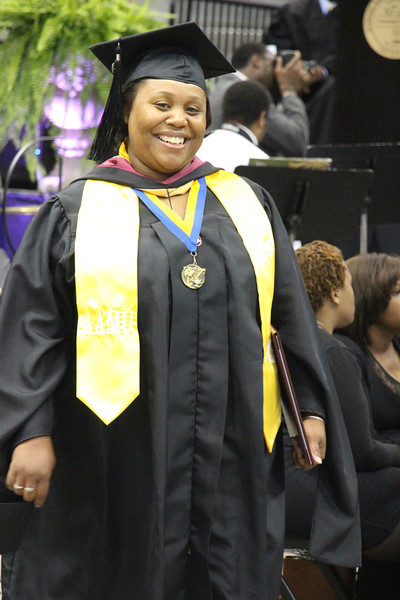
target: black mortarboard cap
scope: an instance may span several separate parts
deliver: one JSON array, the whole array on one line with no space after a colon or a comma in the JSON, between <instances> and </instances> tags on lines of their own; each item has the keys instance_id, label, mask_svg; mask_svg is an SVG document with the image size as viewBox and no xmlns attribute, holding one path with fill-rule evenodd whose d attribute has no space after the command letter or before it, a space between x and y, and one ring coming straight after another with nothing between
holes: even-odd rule
<instances>
[{"instance_id":1,"label":"black mortarboard cap","mask_svg":"<svg viewBox=\"0 0 400 600\"><path fill-rule=\"evenodd\" d=\"M201 87L205 87L201 79L197 81L199 74L199 65L205 79L232 72L234 68L218 49L203 32L195 22L189 22L93 45L89 48L111 73L116 59L116 47L120 44L122 84L145 77L164 79L179 77L179 69L184 70L180 80L192 83L189 79L193 79ZM188 57L188 62L181 62L184 56ZM178 64L172 63L175 58Z\"/></svg>"},{"instance_id":2,"label":"black mortarboard cap","mask_svg":"<svg viewBox=\"0 0 400 600\"><path fill-rule=\"evenodd\" d=\"M114 143L120 123L122 107L122 88L129 82L145 78L166 79L194 84L206 90L205 79L232 72L234 68L194 21L181 24L92 45L90 49L95 55L113 74L113 82L101 122L89 154L89 158L100 161L105 159Z\"/></svg>"}]
</instances>

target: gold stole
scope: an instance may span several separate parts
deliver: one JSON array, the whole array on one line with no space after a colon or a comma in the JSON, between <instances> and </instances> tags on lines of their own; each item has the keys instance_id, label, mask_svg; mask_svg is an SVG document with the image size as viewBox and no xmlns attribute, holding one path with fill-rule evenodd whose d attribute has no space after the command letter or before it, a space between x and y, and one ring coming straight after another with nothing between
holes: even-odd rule
<instances>
[{"instance_id":1,"label":"gold stole","mask_svg":"<svg viewBox=\"0 0 400 600\"><path fill-rule=\"evenodd\" d=\"M132 403L139 393L140 373L140 354L137 321L137 259L139 228L139 207L136 195L130 188L100 181L88 180L84 187L81 206L78 215L75 249L75 275L78 316L77 341L77 396L107 424L111 422Z\"/></svg>"},{"instance_id":2,"label":"gold stole","mask_svg":"<svg viewBox=\"0 0 400 600\"><path fill-rule=\"evenodd\" d=\"M275 247L271 224L260 202L251 188L241 177L222 170L206 177L207 185L215 194L228 213L236 228L250 257L256 276L261 322L263 345L263 419L264 435L268 450L272 451L275 438L281 422L281 414L280 391L276 364L271 345L271 312L274 290L275 260Z\"/></svg>"},{"instance_id":3,"label":"gold stole","mask_svg":"<svg viewBox=\"0 0 400 600\"><path fill-rule=\"evenodd\" d=\"M137 325L137 256L139 229L139 205L137 196L131 188L101 181L88 180L85 185L78 217L75 250L75 271L78 318L77 341L77 396L107 424L111 422L129 406L139 394L140 364L139 336ZM206 177L207 186L213 191L230 216L250 257L256 276L259 300L263 346L263 404L264 434L267 447L271 452L281 419L280 393L276 366L271 348L271 329L270 320L274 286L274 242L270 222L258 199L248 184L238 176L223 170Z\"/></svg>"}]
</instances>

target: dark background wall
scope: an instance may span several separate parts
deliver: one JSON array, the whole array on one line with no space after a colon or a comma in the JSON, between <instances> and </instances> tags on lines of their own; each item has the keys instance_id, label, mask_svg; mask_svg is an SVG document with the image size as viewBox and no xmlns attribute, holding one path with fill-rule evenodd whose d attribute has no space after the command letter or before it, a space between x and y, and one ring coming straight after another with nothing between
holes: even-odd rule
<instances>
[{"instance_id":1,"label":"dark background wall","mask_svg":"<svg viewBox=\"0 0 400 600\"><path fill-rule=\"evenodd\" d=\"M390 142L400 142L400 60L396 60L384 58L372 50L365 39L362 26L363 15L369 0L340 0L341 19L338 46L338 72L337 76L334 143ZM399 21L396 25L400 28Z\"/></svg>"}]
</instances>

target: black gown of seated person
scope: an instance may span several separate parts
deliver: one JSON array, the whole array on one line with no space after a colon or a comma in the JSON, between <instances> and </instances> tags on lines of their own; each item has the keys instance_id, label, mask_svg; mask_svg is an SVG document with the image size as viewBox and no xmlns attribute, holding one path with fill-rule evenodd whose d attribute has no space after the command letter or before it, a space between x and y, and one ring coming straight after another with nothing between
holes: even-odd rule
<instances>
[{"instance_id":1,"label":"black gown of seated person","mask_svg":"<svg viewBox=\"0 0 400 600\"><path fill-rule=\"evenodd\" d=\"M348 337L341 335L331 335L320 329L319 334L326 352L351 445L357 473L360 507L362 542L363 551L377 547L388 538L400 521L400 446L392 442L377 432L371 419L371 404L365 370L366 356L358 346ZM286 481L286 510L288 531L293 538L309 539L313 516L312 511L318 483L318 474L314 471L303 473L292 467L289 442L285 440Z\"/></svg>"},{"instance_id":2,"label":"black gown of seated person","mask_svg":"<svg viewBox=\"0 0 400 600\"><path fill-rule=\"evenodd\" d=\"M190 257L187 249L141 202L138 263L138 323L141 345L141 392L139 397L108 427L76 397L76 334L77 316L74 281L74 243L84 179L75 182L43 206L30 225L16 256L3 296L0 323L0 447L3 455L23 439L51 433L57 458L45 507L35 510L18 551L3 556L3 600L258 600L277 600L284 535L283 455L280 432L271 455L266 449L263 435L262 346L256 281L251 261L229 216L211 191L207 192L198 263L207 269L206 282L198 291L183 286L179 273ZM323 415L330 390L309 304L285 229L270 197L258 186L251 184L271 219L276 247L276 276L272 321L282 333L302 409ZM345 460L333 460L335 478L328 503L323 497L320 508L341 516L330 532L316 527L317 548L322 554L328 537L328 556L334 547L344 548L344 560L359 564L357 506L353 482ZM97 166L89 177L144 189L156 188L160 184L120 169ZM176 187L217 169L207 163L175 183Z\"/></svg>"},{"instance_id":3,"label":"black gown of seated person","mask_svg":"<svg viewBox=\"0 0 400 600\"><path fill-rule=\"evenodd\" d=\"M371 394L371 401L373 418L376 428L381 435L397 444L400 444L400 382L391 376L376 360L372 355L368 355L366 362L367 376ZM395 337L394 345L397 352L400 356L400 339Z\"/></svg>"}]
</instances>

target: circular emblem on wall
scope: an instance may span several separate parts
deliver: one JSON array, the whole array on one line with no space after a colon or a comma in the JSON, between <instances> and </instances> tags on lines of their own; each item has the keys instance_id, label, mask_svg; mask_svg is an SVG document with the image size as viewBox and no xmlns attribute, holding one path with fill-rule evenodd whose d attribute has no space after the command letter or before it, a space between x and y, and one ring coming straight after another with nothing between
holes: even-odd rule
<instances>
[{"instance_id":1,"label":"circular emblem on wall","mask_svg":"<svg viewBox=\"0 0 400 600\"><path fill-rule=\"evenodd\" d=\"M400 59L400 0L370 0L365 10L363 17L363 29L366 40L371 48L382 57L390 59Z\"/></svg>"}]
</instances>

